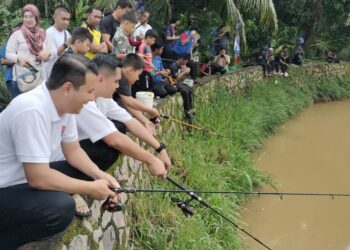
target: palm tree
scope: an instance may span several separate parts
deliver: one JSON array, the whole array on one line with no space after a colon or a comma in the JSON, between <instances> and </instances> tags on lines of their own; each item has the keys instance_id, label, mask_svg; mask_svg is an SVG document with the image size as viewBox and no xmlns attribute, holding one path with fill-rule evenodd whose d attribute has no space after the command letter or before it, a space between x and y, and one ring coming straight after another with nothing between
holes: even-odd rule
<instances>
[{"instance_id":1,"label":"palm tree","mask_svg":"<svg viewBox=\"0 0 350 250\"><path fill-rule=\"evenodd\" d=\"M255 11L259 17L259 22L263 28L267 29L269 28L276 32L278 28L278 22L273 0L188 0L184 1L178 0L144 0L145 4L151 12L152 16L156 16L156 19L166 24L171 17L177 5L181 4L185 5L189 13L194 13L190 11L195 5L204 11L196 15L206 15L206 10L212 11L218 14L228 27L234 27L239 20L242 25L241 33L244 44L245 42L245 34L244 21L241 13L251 11L249 12ZM115 2L108 0L97 0L96 2L100 7L105 8L113 9Z\"/></svg>"}]
</instances>

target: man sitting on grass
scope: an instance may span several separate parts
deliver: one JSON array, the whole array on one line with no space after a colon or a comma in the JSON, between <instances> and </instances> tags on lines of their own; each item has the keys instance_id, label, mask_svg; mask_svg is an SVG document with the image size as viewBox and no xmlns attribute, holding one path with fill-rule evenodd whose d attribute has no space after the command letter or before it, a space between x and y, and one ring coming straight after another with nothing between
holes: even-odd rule
<instances>
[{"instance_id":1,"label":"man sitting on grass","mask_svg":"<svg viewBox=\"0 0 350 250\"><path fill-rule=\"evenodd\" d=\"M185 116L186 119L191 120L193 119L195 114L194 110L193 97L193 89L182 82L187 78L190 73L190 68L186 66L188 62L189 58L189 56L185 54L180 56L178 60L177 60L171 65L170 69L172 78L175 79L176 83L175 85L177 89L177 91L181 93L183 100L183 104Z\"/></svg>"}]
</instances>

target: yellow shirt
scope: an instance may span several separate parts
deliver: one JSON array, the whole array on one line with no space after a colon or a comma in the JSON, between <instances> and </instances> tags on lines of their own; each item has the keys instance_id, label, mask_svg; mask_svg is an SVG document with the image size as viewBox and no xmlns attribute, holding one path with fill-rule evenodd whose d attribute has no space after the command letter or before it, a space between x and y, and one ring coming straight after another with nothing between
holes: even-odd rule
<instances>
[{"instance_id":1,"label":"yellow shirt","mask_svg":"<svg viewBox=\"0 0 350 250\"><path fill-rule=\"evenodd\" d=\"M89 31L93 38L93 43L100 46L102 38L102 34L99 30L95 29L92 29L88 27L87 23L84 22L82 25L82 27L86 28ZM84 55L91 60L92 59L95 57L95 53L91 52L89 52Z\"/></svg>"}]
</instances>

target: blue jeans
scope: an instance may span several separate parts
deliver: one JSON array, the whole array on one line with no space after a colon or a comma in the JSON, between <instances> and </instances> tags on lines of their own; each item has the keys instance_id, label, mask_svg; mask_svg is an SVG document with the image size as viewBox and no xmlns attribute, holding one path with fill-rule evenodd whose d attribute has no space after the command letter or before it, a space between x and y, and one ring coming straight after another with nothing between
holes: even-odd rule
<instances>
[{"instance_id":1,"label":"blue jeans","mask_svg":"<svg viewBox=\"0 0 350 250\"><path fill-rule=\"evenodd\" d=\"M12 97L13 98L20 94L21 94L21 93L18 87L17 82L12 80L8 80L7 82L6 80L6 86Z\"/></svg>"}]
</instances>

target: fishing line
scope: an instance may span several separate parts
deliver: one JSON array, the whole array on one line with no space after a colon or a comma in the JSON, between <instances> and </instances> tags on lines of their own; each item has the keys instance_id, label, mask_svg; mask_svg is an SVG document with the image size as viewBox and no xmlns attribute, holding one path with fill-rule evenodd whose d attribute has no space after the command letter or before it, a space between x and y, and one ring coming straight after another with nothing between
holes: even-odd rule
<instances>
[{"instance_id":1,"label":"fishing line","mask_svg":"<svg viewBox=\"0 0 350 250\"><path fill-rule=\"evenodd\" d=\"M220 134L216 132L215 132L203 127L185 122L181 120L179 120L170 116L169 116L162 114L161 113L160 117L168 120L171 121L171 120L182 125L198 130L205 132L208 134L217 136L218 137L232 141L234 140L234 139Z\"/></svg>"},{"instance_id":2,"label":"fishing line","mask_svg":"<svg viewBox=\"0 0 350 250\"><path fill-rule=\"evenodd\" d=\"M172 190L140 189L121 188L113 190L117 193L135 193L139 192L150 193L184 193L188 194L192 199L188 201L181 201L173 200L188 218L193 215L193 211L189 204L193 200L195 200L205 207L209 209L216 214L228 222L236 228L254 240L266 249L271 250L271 248L265 244L260 240L239 226L232 220L206 202L206 201L196 194L194 190L189 190L182 185L178 183L173 179L167 175L167 180L180 189L181 190Z\"/></svg>"}]
</instances>

